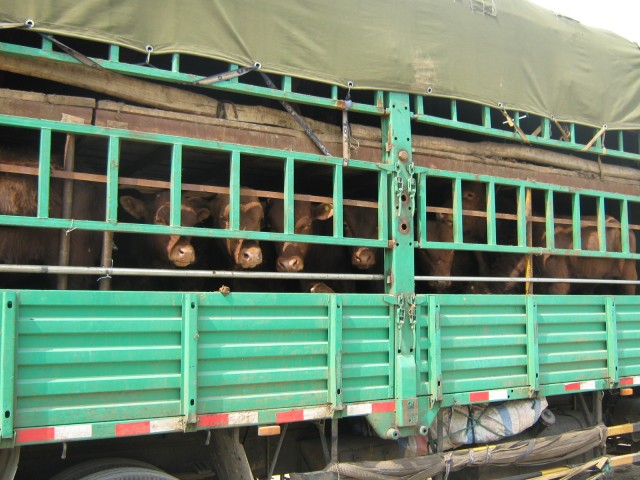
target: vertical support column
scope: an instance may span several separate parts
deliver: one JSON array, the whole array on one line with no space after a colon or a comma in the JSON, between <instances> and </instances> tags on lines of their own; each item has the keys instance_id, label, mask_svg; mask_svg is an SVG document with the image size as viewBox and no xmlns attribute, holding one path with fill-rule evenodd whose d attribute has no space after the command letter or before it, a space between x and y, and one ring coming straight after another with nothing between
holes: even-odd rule
<instances>
[{"instance_id":1,"label":"vertical support column","mask_svg":"<svg viewBox=\"0 0 640 480\"><path fill-rule=\"evenodd\" d=\"M240 230L240 153L234 149L231 154L230 182L229 195L230 230L235 231Z\"/></svg>"},{"instance_id":2,"label":"vertical support column","mask_svg":"<svg viewBox=\"0 0 640 480\"><path fill-rule=\"evenodd\" d=\"M606 238L606 221L605 200L603 196L599 196L597 199L597 228L599 244L599 250L603 252L607 251Z\"/></svg>"},{"instance_id":3,"label":"vertical support column","mask_svg":"<svg viewBox=\"0 0 640 480\"><path fill-rule=\"evenodd\" d=\"M293 157L287 157L285 161L284 180L284 234L293 234L295 231L295 206L294 195L295 189L294 185L295 173L295 165Z\"/></svg>"},{"instance_id":4,"label":"vertical support column","mask_svg":"<svg viewBox=\"0 0 640 480\"><path fill-rule=\"evenodd\" d=\"M579 193L574 193L572 201L572 219L573 241L573 250L582 250L581 243L581 198Z\"/></svg>"},{"instance_id":5,"label":"vertical support column","mask_svg":"<svg viewBox=\"0 0 640 480\"><path fill-rule=\"evenodd\" d=\"M414 175L414 165L412 160L410 99L408 94L387 93L385 97L386 116L383 118L382 131L384 162L392 167L393 174L392 187L388 189L388 209L390 248L385 250L385 273L388 280L385 288L387 292L395 297L395 338L394 343L395 369L396 428L410 427L405 434L410 434L418 424L419 417L417 413L417 384L418 380L415 355L416 333L414 262L414 215L416 186Z\"/></svg>"},{"instance_id":6,"label":"vertical support column","mask_svg":"<svg viewBox=\"0 0 640 480\"><path fill-rule=\"evenodd\" d=\"M181 220L182 188L182 144L174 144L172 148L171 167L170 192L170 226L181 226Z\"/></svg>"},{"instance_id":7,"label":"vertical support column","mask_svg":"<svg viewBox=\"0 0 640 480\"><path fill-rule=\"evenodd\" d=\"M452 186L452 191L453 203L452 207L453 211L452 213L453 223L453 241L456 243L463 243L463 234L464 228L462 194L462 180L458 177L454 179Z\"/></svg>"},{"instance_id":8,"label":"vertical support column","mask_svg":"<svg viewBox=\"0 0 640 480\"><path fill-rule=\"evenodd\" d=\"M0 324L0 402L1 409L0 414L0 439L12 439L14 434L14 398L16 334L16 316L17 305L15 292L6 292L2 293L2 300Z\"/></svg>"},{"instance_id":9,"label":"vertical support column","mask_svg":"<svg viewBox=\"0 0 640 480\"><path fill-rule=\"evenodd\" d=\"M328 376L329 401L333 406L335 410L343 410L342 382L342 328L343 324L342 307L342 299L337 295L329 295L329 352L328 365L329 369Z\"/></svg>"},{"instance_id":10,"label":"vertical support column","mask_svg":"<svg viewBox=\"0 0 640 480\"><path fill-rule=\"evenodd\" d=\"M608 381L611 386L619 381L618 366L618 348L616 308L613 296L607 296L605 300L605 315L607 339L607 359Z\"/></svg>"},{"instance_id":11,"label":"vertical support column","mask_svg":"<svg viewBox=\"0 0 640 480\"><path fill-rule=\"evenodd\" d=\"M70 179L65 179L63 184L62 207L62 218L69 219L72 217L72 213L74 186L74 181ZM76 136L73 134L67 134L66 138L64 160L64 170L72 173L75 169L75 144ZM58 265L63 266L68 266L70 257L70 237L67 231L60 231L60 246L58 258ZM61 275L57 276L57 289L65 291L68 287L68 275Z\"/></svg>"},{"instance_id":12,"label":"vertical support column","mask_svg":"<svg viewBox=\"0 0 640 480\"><path fill-rule=\"evenodd\" d=\"M51 141L52 133L50 129L42 128L40 136L39 163L38 184L37 213L37 218L49 218L50 178L51 162Z\"/></svg>"},{"instance_id":13,"label":"vertical support column","mask_svg":"<svg viewBox=\"0 0 640 480\"><path fill-rule=\"evenodd\" d=\"M343 169L342 165L335 165L334 168L333 191L333 234L334 238L343 238L343 198L344 200L343 191Z\"/></svg>"},{"instance_id":14,"label":"vertical support column","mask_svg":"<svg viewBox=\"0 0 640 480\"><path fill-rule=\"evenodd\" d=\"M552 249L555 248L555 223L554 194L553 190L547 190L545 193L545 221L546 243L546 248Z\"/></svg>"},{"instance_id":15,"label":"vertical support column","mask_svg":"<svg viewBox=\"0 0 640 480\"><path fill-rule=\"evenodd\" d=\"M629 215L628 200L626 199L621 200L620 213L621 242L621 249L623 253L630 253L629 237L630 239L629 220Z\"/></svg>"},{"instance_id":16,"label":"vertical support column","mask_svg":"<svg viewBox=\"0 0 640 480\"><path fill-rule=\"evenodd\" d=\"M531 397L539 388L539 359L537 306L534 302L534 296L525 296L527 352L527 371L528 381Z\"/></svg>"},{"instance_id":17,"label":"vertical support column","mask_svg":"<svg viewBox=\"0 0 640 480\"><path fill-rule=\"evenodd\" d=\"M497 245L496 212L496 186L494 181L489 181L486 188L487 202L487 245Z\"/></svg>"},{"instance_id":18,"label":"vertical support column","mask_svg":"<svg viewBox=\"0 0 640 480\"><path fill-rule=\"evenodd\" d=\"M427 175L423 173L418 178L418 192L417 201L419 237L419 246L423 249L428 239L427 222Z\"/></svg>"},{"instance_id":19,"label":"vertical support column","mask_svg":"<svg viewBox=\"0 0 640 480\"><path fill-rule=\"evenodd\" d=\"M185 294L183 297L182 310L182 376L182 396L181 401L182 409L181 413L186 418L187 424L193 425L195 431L195 425L197 422L196 409L197 395L197 379L198 335L197 323L198 319L198 309L197 296L193 294Z\"/></svg>"}]
</instances>

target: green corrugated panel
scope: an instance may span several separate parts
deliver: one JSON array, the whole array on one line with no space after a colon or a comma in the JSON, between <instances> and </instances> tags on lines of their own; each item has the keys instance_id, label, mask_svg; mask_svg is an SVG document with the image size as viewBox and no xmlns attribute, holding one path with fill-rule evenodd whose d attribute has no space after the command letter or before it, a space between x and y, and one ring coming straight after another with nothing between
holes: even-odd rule
<instances>
[{"instance_id":1,"label":"green corrugated panel","mask_svg":"<svg viewBox=\"0 0 640 480\"><path fill-rule=\"evenodd\" d=\"M180 303L175 303L175 295L145 295L109 292L108 296L98 294L24 292L19 294L16 360L17 375L15 420L17 427L38 426L180 415L181 313Z\"/></svg>"},{"instance_id":2,"label":"green corrugated panel","mask_svg":"<svg viewBox=\"0 0 640 480\"><path fill-rule=\"evenodd\" d=\"M442 385L444 394L527 386L526 317L524 297L516 296L509 297L503 296L457 296L450 295L441 297L440 325L441 343Z\"/></svg>"},{"instance_id":3,"label":"green corrugated panel","mask_svg":"<svg viewBox=\"0 0 640 480\"><path fill-rule=\"evenodd\" d=\"M585 297L540 296L538 300L538 316L540 379L541 385L607 378L607 358L605 302L603 297Z\"/></svg>"},{"instance_id":4,"label":"green corrugated panel","mask_svg":"<svg viewBox=\"0 0 640 480\"><path fill-rule=\"evenodd\" d=\"M229 296L209 295L203 299L199 307L198 376L198 411L202 413L289 407L328 403L328 295L282 295L233 293Z\"/></svg>"},{"instance_id":5,"label":"green corrugated panel","mask_svg":"<svg viewBox=\"0 0 640 480\"><path fill-rule=\"evenodd\" d=\"M343 401L348 402L365 401L392 398L393 394L392 385L393 365L390 359L390 351L393 343L391 335L389 305L385 303L381 295L349 295L343 297L343 321L342 380Z\"/></svg>"},{"instance_id":6,"label":"green corrugated panel","mask_svg":"<svg viewBox=\"0 0 640 480\"><path fill-rule=\"evenodd\" d=\"M619 377L637 375L640 371L640 305L635 297L626 298L616 297L616 314L619 360Z\"/></svg>"}]
</instances>

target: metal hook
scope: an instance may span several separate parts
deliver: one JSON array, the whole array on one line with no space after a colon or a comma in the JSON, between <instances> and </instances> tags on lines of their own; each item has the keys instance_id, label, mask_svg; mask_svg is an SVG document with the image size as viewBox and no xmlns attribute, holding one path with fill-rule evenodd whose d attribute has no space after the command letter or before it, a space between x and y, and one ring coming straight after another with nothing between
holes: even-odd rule
<instances>
[{"instance_id":1,"label":"metal hook","mask_svg":"<svg viewBox=\"0 0 640 480\"><path fill-rule=\"evenodd\" d=\"M147 57L146 55L145 65L150 65L150 56L154 49L153 48L151 45L146 45Z\"/></svg>"},{"instance_id":2,"label":"metal hook","mask_svg":"<svg viewBox=\"0 0 640 480\"><path fill-rule=\"evenodd\" d=\"M97 281L98 282L105 279L112 279L111 274L113 267L114 263L112 258L111 260L111 265L107 270L106 275L103 276L98 278Z\"/></svg>"}]
</instances>

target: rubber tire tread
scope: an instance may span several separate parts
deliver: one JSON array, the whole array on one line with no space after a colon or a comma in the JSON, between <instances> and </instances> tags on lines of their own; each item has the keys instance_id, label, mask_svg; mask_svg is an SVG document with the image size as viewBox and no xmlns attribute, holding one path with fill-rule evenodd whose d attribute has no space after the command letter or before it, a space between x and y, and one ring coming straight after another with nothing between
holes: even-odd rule
<instances>
[{"instance_id":1,"label":"rubber tire tread","mask_svg":"<svg viewBox=\"0 0 640 480\"><path fill-rule=\"evenodd\" d=\"M160 469L151 464L142 461L131 459L114 457L112 458L104 458L86 461L75 465L60 472L49 480L81 480L88 475L108 469L127 467L134 467L160 471Z\"/></svg>"},{"instance_id":2,"label":"rubber tire tread","mask_svg":"<svg viewBox=\"0 0 640 480\"><path fill-rule=\"evenodd\" d=\"M146 468L128 467L120 467L101 471L82 478L81 480L180 480L175 477L159 471Z\"/></svg>"}]
</instances>

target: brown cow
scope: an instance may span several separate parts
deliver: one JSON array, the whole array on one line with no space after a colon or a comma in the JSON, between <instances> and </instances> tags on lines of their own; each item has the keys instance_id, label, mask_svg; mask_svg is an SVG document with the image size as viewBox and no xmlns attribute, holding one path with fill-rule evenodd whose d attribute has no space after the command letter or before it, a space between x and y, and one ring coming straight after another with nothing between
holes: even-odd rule
<instances>
[{"instance_id":1,"label":"brown cow","mask_svg":"<svg viewBox=\"0 0 640 480\"><path fill-rule=\"evenodd\" d=\"M533 276L547 278L579 278L599 280L612 279L637 280L635 261L630 259L617 259L544 254L533 256ZM490 272L496 276L520 277L525 275L526 257L521 255L506 255L494 254ZM536 292L554 294L583 293L593 293L597 286L596 284L572 284L568 281L558 283L543 283L536 287ZM606 251L621 252L621 239L620 222L613 217L606 216ZM557 225L554 230L555 248L573 250L573 228L569 225ZM596 226L582 226L581 231L582 250L599 250L598 233ZM543 224L537 223L533 225L533 246L546 247L546 230ZM492 287L493 292L510 293L521 291L522 283L510 282L505 285ZM628 294L635 294L635 285L624 285L618 290ZM636 251L636 240L634 234L630 231L629 246L631 253ZM595 220L595 216L584 219Z\"/></svg>"},{"instance_id":2,"label":"brown cow","mask_svg":"<svg viewBox=\"0 0 640 480\"><path fill-rule=\"evenodd\" d=\"M116 242L118 246L118 256L124 257L123 249L129 251L127 264L134 264L139 267L172 268L176 267L184 268L196 262L196 254L191 242L191 237L174 235L128 235L127 243L122 235ZM136 220L143 223L161 225L169 225L170 215L170 191L163 191L155 194L146 194L138 196L128 195L120 195L119 202L123 209ZM181 204L181 226L191 227L204 221L210 214L209 210L199 198L189 198L183 194Z\"/></svg>"},{"instance_id":3,"label":"brown cow","mask_svg":"<svg viewBox=\"0 0 640 480\"><path fill-rule=\"evenodd\" d=\"M19 227L0 227L0 262L7 264L24 264L57 265L60 245L60 231L56 229ZM3 173L0 177L0 214L5 215L28 216L35 217L37 210L37 177L17 174ZM95 184L75 181L74 186L74 199L70 218L86 220L104 220L104 188ZM98 266L101 248L101 234L97 232L78 230L67 232L71 237L69 266ZM15 165L38 167L37 152L30 150L1 150L0 155L0 162ZM14 288L21 286L25 288L53 287L50 278L41 283L34 275L21 279L15 276L5 276L1 282L3 287ZM53 218L61 218L63 182L52 178L50 190L49 215ZM69 279L69 288L80 289L95 287L95 280L84 276L72 275ZM18 280L27 280L23 286Z\"/></svg>"},{"instance_id":4,"label":"brown cow","mask_svg":"<svg viewBox=\"0 0 640 480\"><path fill-rule=\"evenodd\" d=\"M232 238L222 239L224 250L228 255L234 265L244 269L254 269L262 263L263 259L262 250L258 241ZM247 231L260 231L264 220L264 208L258 197L251 195L240 195L240 230ZM224 229L230 229L230 197L226 193L214 198L210 205L214 227Z\"/></svg>"},{"instance_id":5,"label":"brown cow","mask_svg":"<svg viewBox=\"0 0 640 480\"><path fill-rule=\"evenodd\" d=\"M376 209L350 206L344 206L343 210L344 230L345 236L355 238L378 239L378 212ZM352 265L359 270L370 270L377 264L377 251L370 247L357 247L350 247Z\"/></svg>"}]
</instances>

